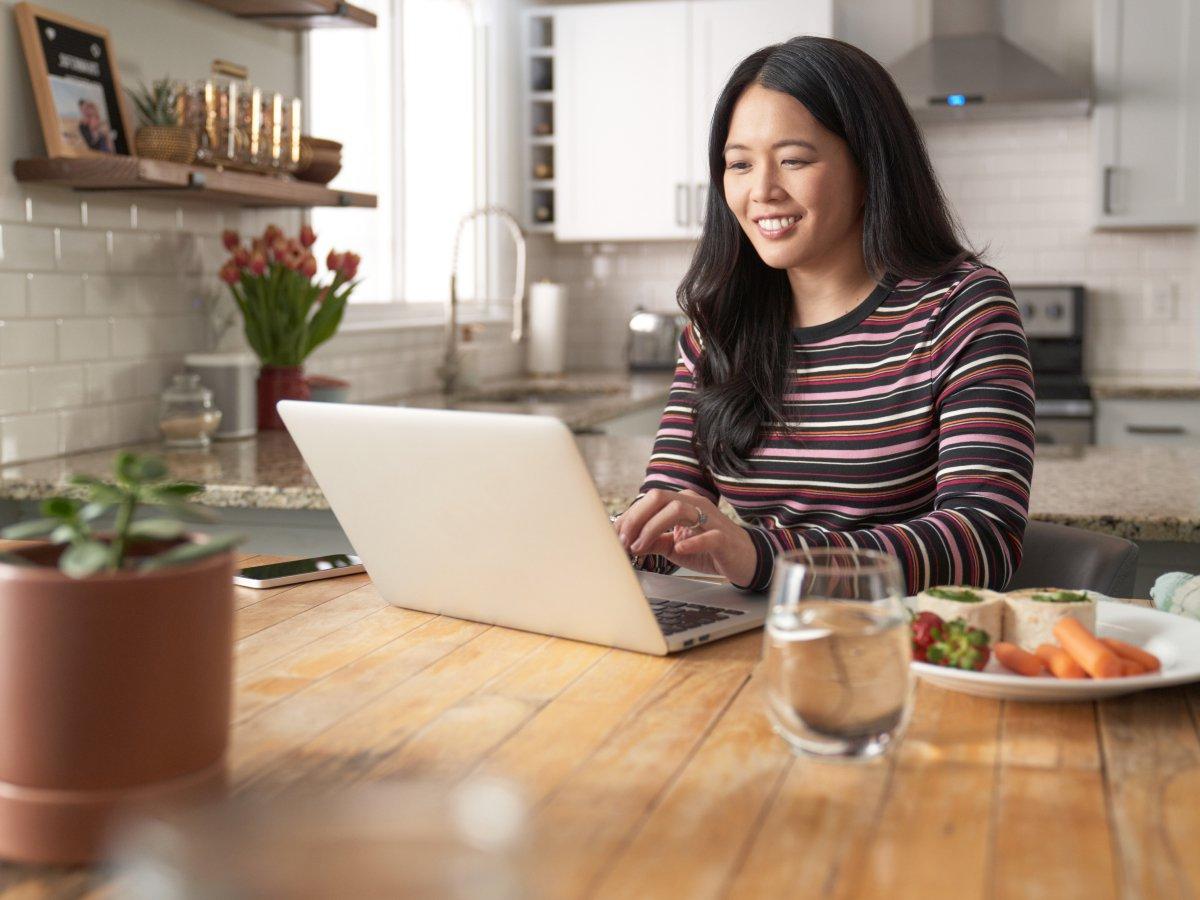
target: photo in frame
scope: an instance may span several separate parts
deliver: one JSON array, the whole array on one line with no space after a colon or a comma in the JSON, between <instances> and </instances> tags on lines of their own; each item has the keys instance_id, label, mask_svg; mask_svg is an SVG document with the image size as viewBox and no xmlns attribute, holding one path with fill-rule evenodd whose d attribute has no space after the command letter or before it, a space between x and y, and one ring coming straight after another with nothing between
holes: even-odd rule
<instances>
[{"instance_id":1,"label":"photo in frame","mask_svg":"<svg viewBox=\"0 0 1200 900\"><path fill-rule=\"evenodd\" d=\"M49 158L132 154L132 133L108 30L63 14L22 2L13 6Z\"/></svg>"}]
</instances>

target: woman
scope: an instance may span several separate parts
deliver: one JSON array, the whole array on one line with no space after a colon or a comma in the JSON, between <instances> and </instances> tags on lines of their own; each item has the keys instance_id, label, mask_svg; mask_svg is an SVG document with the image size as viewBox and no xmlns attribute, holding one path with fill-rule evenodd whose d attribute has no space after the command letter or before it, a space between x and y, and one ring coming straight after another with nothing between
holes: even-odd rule
<instances>
[{"instance_id":1,"label":"woman","mask_svg":"<svg viewBox=\"0 0 1200 900\"><path fill-rule=\"evenodd\" d=\"M738 588L765 590L779 551L824 546L877 548L899 558L910 593L935 584L965 584L1003 589L1020 561L1033 457L1033 381L1019 313L1005 277L964 247L928 160L922 138L894 83L878 63L852 45L831 39L799 37L754 53L737 67L715 106L709 142L711 181L704 232L677 296L690 321L680 340L680 360L639 498L614 522L621 540L639 568L668 573L680 566L725 576ZM726 499L745 524L717 512L719 498Z\"/></svg>"}]
</instances>

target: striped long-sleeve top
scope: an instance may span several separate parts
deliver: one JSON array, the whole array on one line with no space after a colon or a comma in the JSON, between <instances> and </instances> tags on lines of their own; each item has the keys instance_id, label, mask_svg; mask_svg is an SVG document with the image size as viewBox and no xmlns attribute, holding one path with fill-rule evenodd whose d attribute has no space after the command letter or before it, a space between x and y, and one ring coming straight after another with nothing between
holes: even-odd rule
<instances>
[{"instance_id":1,"label":"striped long-sleeve top","mask_svg":"<svg viewBox=\"0 0 1200 900\"><path fill-rule=\"evenodd\" d=\"M696 371L704 340L690 324L683 332L674 380L641 489L693 490L713 500L724 497L740 517L757 551L757 566L749 590L764 590L770 584L776 552L822 546L876 548L899 558L910 593L935 584L962 584L1004 589L1020 560L1033 465L1034 391L1027 343L1010 285L997 270L968 261L952 272L926 281L887 279L855 309L832 322L794 330L794 347L783 407L792 431L768 427L748 460L748 472L732 477L710 473L699 463L694 445ZM662 556L642 559L641 567L665 573L678 568Z\"/></svg>"}]
</instances>

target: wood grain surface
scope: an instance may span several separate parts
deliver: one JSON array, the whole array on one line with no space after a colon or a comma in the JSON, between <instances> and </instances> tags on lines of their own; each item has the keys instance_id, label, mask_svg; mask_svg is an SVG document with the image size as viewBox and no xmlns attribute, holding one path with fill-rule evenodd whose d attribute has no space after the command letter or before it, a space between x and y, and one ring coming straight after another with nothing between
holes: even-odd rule
<instances>
[{"instance_id":1,"label":"wood grain surface","mask_svg":"<svg viewBox=\"0 0 1200 900\"><path fill-rule=\"evenodd\" d=\"M761 632L749 633L668 658L659 658L389 607L362 574L271 590L238 589L236 694L230 753L233 793L256 794L410 777L457 781L479 773L510 778L527 800L532 851L526 876L529 895L551 897L833 897L1168 898L1200 895L1200 687L1168 688L1097 703L1039 704L996 702L919 684L910 729L895 753L871 764L825 763L795 758L769 728L761 703ZM5 897L118 897L122 892L99 871L3 866L0 875Z\"/></svg>"}]
</instances>

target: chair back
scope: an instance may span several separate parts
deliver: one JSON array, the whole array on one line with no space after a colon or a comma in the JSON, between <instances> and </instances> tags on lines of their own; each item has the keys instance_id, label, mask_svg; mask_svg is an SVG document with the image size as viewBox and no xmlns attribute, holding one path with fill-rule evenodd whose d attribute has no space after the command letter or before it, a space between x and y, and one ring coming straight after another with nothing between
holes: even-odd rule
<instances>
[{"instance_id":1,"label":"chair back","mask_svg":"<svg viewBox=\"0 0 1200 900\"><path fill-rule=\"evenodd\" d=\"M1036 587L1057 587L1067 589L1090 589L1114 598L1132 598L1138 555L1138 545L1126 539L1050 522L1029 521L1024 535L1022 561L1007 587L1008 590Z\"/></svg>"}]
</instances>

